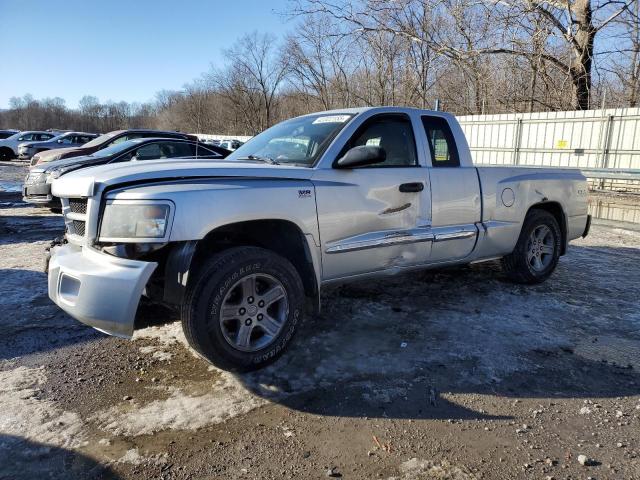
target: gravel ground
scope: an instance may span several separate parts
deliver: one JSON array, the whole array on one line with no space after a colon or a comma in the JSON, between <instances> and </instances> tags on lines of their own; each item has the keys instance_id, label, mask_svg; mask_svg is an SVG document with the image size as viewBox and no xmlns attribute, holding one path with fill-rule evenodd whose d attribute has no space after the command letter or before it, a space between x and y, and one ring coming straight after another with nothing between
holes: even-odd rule
<instances>
[{"instance_id":1,"label":"gravel ground","mask_svg":"<svg viewBox=\"0 0 640 480\"><path fill-rule=\"evenodd\" d=\"M270 368L249 375L232 375L209 366L188 349L174 313L154 305L142 305L137 316L142 327L131 341L108 337L71 319L49 301L42 261L48 240L62 233L61 217L20 202L19 183L26 171L24 164L0 162L0 425L0 479L73 478L235 479L240 478L527 479L640 479L640 224L595 220L590 237L573 242L550 281L530 288L507 283L495 263L402 276L340 287L325 294L323 314L304 323L292 348ZM640 207L640 201L627 196L625 209ZM615 204L616 196L607 196L606 204Z\"/></svg>"}]
</instances>

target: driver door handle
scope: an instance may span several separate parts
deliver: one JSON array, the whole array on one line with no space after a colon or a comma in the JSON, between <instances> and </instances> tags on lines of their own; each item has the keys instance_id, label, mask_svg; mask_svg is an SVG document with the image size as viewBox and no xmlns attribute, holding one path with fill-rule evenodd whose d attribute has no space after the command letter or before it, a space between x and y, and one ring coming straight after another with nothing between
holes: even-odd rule
<instances>
[{"instance_id":1,"label":"driver door handle","mask_svg":"<svg viewBox=\"0 0 640 480\"><path fill-rule=\"evenodd\" d=\"M400 185L399 187L399 191L404 193L413 192L419 192L424 190L424 184L421 182L414 182L412 183L405 183Z\"/></svg>"}]
</instances>

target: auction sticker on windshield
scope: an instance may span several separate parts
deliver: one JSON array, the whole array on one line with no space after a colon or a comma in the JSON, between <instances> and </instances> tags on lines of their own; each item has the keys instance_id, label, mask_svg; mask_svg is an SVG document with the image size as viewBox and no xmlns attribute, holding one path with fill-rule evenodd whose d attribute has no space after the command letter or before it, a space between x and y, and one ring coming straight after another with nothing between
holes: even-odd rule
<instances>
[{"instance_id":1,"label":"auction sticker on windshield","mask_svg":"<svg viewBox=\"0 0 640 480\"><path fill-rule=\"evenodd\" d=\"M316 119L312 122L313 124L332 123L343 123L347 121L350 117L350 115L332 115L330 116L326 116L320 117Z\"/></svg>"}]
</instances>

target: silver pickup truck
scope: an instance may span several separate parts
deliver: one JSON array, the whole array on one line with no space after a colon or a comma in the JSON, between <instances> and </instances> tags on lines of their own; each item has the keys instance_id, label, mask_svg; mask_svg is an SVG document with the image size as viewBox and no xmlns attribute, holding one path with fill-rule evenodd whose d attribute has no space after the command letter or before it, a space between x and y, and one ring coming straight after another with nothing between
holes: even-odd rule
<instances>
[{"instance_id":1,"label":"silver pickup truck","mask_svg":"<svg viewBox=\"0 0 640 480\"><path fill-rule=\"evenodd\" d=\"M446 113L395 107L376 107L321 112L287 120L259 134L222 161L180 160L124 163L91 168L66 175L53 183L53 193L62 200L67 242L52 249L48 269L49 295L54 302L76 319L109 334L130 338L134 331L136 311L142 295L180 309L185 336L198 354L223 369L250 370L269 364L286 349L305 314L320 309L320 294L327 285L419 269L500 259L507 275L518 283L537 283L549 278L571 240L588 234L587 181L579 171L535 168L474 167L465 137L454 117Z\"/></svg>"}]
</instances>

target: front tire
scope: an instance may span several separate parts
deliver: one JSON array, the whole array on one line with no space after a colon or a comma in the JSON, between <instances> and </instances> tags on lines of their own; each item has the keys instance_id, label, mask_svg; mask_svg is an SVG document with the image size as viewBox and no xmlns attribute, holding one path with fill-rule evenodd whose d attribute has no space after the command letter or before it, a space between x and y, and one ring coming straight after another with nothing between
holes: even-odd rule
<instances>
[{"instance_id":1,"label":"front tire","mask_svg":"<svg viewBox=\"0 0 640 480\"><path fill-rule=\"evenodd\" d=\"M219 368L237 371L249 371L261 368L276 360L287 347L303 318L305 301L303 285L297 270L289 261L271 251L256 247L235 247L216 254L206 261L193 280L189 282L182 308L182 320L183 330L190 345L204 358Z\"/></svg>"},{"instance_id":2,"label":"front tire","mask_svg":"<svg viewBox=\"0 0 640 480\"><path fill-rule=\"evenodd\" d=\"M530 284L540 283L546 280L554 271L558 263L561 249L562 235L557 221L553 215L546 211L534 209L526 215L518 241L513 252L502 259L503 268L509 278L517 283Z\"/></svg>"},{"instance_id":3,"label":"front tire","mask_svg":"<svg viewBox=\"0 0 640 480\"><path fill-rule=\"evenodd\" d=\"M4 148L0 148L0 161L7 161L12 160L15 156L14 151L7 147L2 147Z\"/></svg>"}]
</instances>

